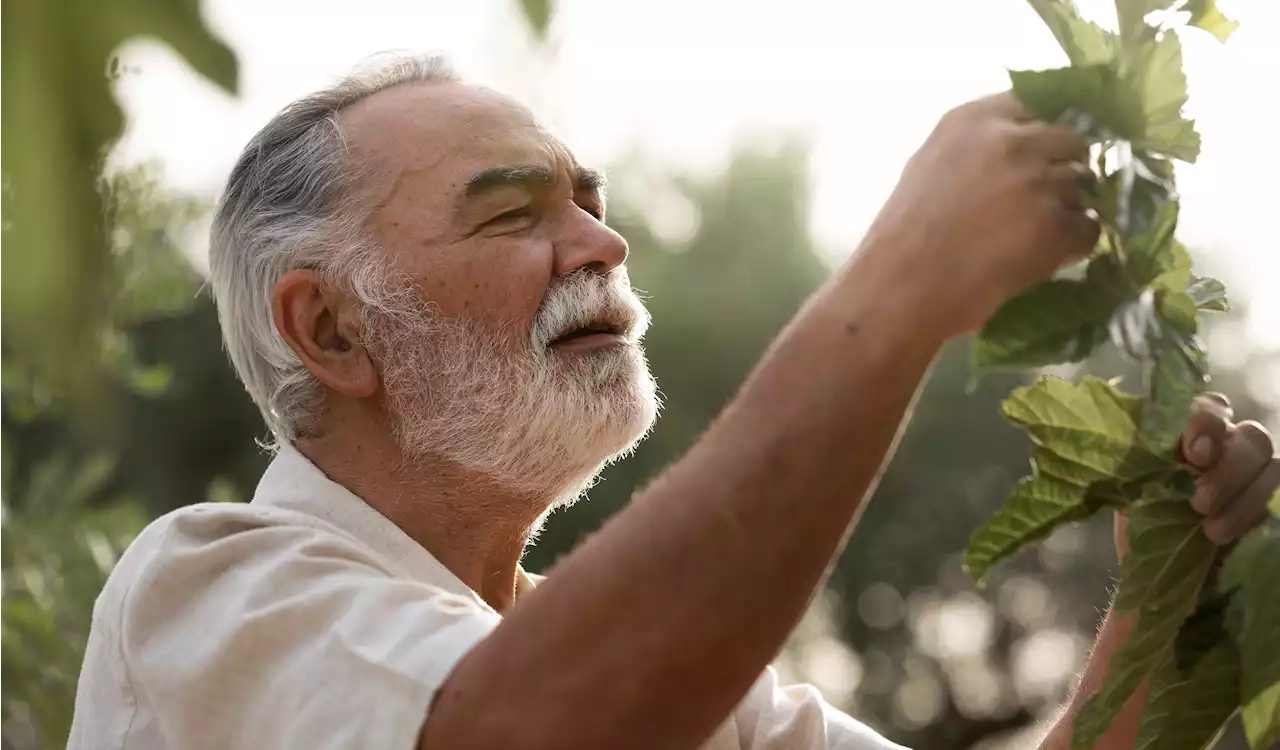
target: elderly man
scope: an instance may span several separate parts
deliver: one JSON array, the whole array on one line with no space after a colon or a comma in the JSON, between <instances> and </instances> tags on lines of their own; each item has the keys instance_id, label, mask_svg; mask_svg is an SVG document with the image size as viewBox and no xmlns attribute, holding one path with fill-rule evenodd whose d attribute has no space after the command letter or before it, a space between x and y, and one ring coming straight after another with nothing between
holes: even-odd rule
<instances>
[{"instance_id":1,"label":"elderly man","mask_svg":"<svg viewBox=\"0 0 1280 750\"><path fill-rule=\"evenodd\" d=\"M518 566L525 544L549 510L579 496L606 463L630 450L651 426L658 402L639 342L648 317L627 282L625 241L606 225L602 181L525 109L502 95L460 81L436 58L412 58L352 78L285 108L251 141L234 169L214 222L210 266L225 339L235 367L277 439L278 451L250 504L194 505L153 522L121 559L96 606L70 744L75 748L753 748L894 748L804 686L781 686L770 664L822 580L873 487L923 377L944 340L975 328L1003 301L1093 248L1098 229L1080 207L1078 179L1086 148L1065 129L1030 121L1008 93L965 104L945 116L912 161L857 252L803 308L701 442L543 581ZM1183 443L1187 460L1205 471L1197 507L1208 516L1204 532L1224 544L1257 523L1280 474L1268 436L1254 423L1233 424L1225 402L1203 401ZM1133 622L1109 616L1083 675L1082 696L1096 687ZM1105 737L1105 748L1130 748L1142 703L1136 700ZM1066 748L1071 721L1051 731L1046 747Z\"/></svg>"}]
</instances>

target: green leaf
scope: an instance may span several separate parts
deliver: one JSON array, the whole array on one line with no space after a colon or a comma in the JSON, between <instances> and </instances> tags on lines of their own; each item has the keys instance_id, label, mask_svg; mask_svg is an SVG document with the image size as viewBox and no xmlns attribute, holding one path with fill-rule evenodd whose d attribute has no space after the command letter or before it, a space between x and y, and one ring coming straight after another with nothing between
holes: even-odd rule
<instances>
[{"instance_id":1,"label":"green leaf","mask_svg":"<svg viewBox=\"0 0 1280 750\"><path fill-rule=\"evenodd\" d=\"M1152 43L1143 44L1138 49L1125 80L1127 87L1141 100L1143 131L1133 139L1134 148L1191 162L1197 159L1200 148L1200 137L1194 127L1194 122L1183 117L1182 109L1187 100L1187 84L1182 65L1182 48L1176 32L1167 29Z\"/></svg>"},{"instance_id":2,"label":"green leaf","mask_svg":"<svg viewBox=\"0 0 1280 750\"><path fill-rule=\"evenodd\" d=\"M1173 658L1173 646L1180 629L1196 600L1214 559L1215 547L1204 535L1201 526L1203 519L1183 498L1135 503L1126 513L1129 519L1130 550L1122 566L1122 578L1115 605L1117 611L1138 611L1138 623L1132 636L1112 657L1106 679L1100 689L1086 701L1077 717L1073 737L1073 748L1080 750L1093 747L1139 684L1160 665Z\"/></svg>"},{"instance_id":3,"label":"green leaf","mask_svg":"<svg viewBox=\"0 0 1280 750\"><path fill-rule=\"evenodd\" d=\"M1115 0L1115 6L1117 18L1122 35L1130 39L1139 38L1152 28L1145 23L1145 17L1154 12L1165 10L1174 5L1177 0Z\"/></svg>"},{"instance_id":4,"label":"green leaf","mask_svg":"<svg viewBox=\"0 0 1280 750\"><path fill-rule=\"evenodd\" d=\"M1125 242L1126 268L1132 282L1139 285L1149 284L1154 288L1119 306L1109 323L1111 337L1116 346L1143 365L1146 385L1150 398L1142 420L1142 427L1150 445L1162 449L1172 448L1189 414L1192 398L1203 389L1207 379L1207 363L1201 342L1196 337L1196 301L1182 290L1190 280L1190 260L1184 249L1173 237L1178 215L1178 203L1169 201L1155 210L1146 231L1131 237Z\"/></svg>"},{"instance_id":5,"label":"green leaf","mask_svg":"<svg viewBox=\"0 0 1280 750\"><path fill-rule=\"evenodd\" d=\"M537 39L545 39L553 10L553 0L519 0L524 17Z\"/></svg>"},{"instance_id":6,"label":"green leaf","mask_svg":"<svg viewBox=\"0 0 1280 750\"><path fill-rule=\"evenodd\" d=\"M1167 659L1154 673L1147 704L1141 719L1135 750L1200 750L1210 743L1237 708L1240 659L1236 646L1229 638L1215 640L1195 663L1184 671L1171 659Z\"/></svg>"},{"instance_id":7,"label":"green leaf","mask_svg":"<svg viewBox=\"0 0 1280 750\"><path fill-rule=\"evenodd\" d=\"M1156 296L1158 315L1151 329L1150 349L1152 357L1146 369L1146 380L1150 395L1143 411L1142 432L1148 444L1172 451L1190 414L1194 397L1204 390L1207 380L1207 356L1195 332L1195 303L1188 295L1178 292L1162 292Z\"/></svg>"},{"instance_id":8,"label":"green leaf","mask_svg":"<svg viewBox=\"0 0 1280 750\"><path fill-rule=\"evenodd\" d=\"M1189 254L1182 244L1174 240L1168 244L1161 260L1165 268L1149 282L1149 286L1155 291L1166 290L1179 292L1186 291L1189 295L1188 287L1193 277L1191 273L1192 262Z\"/></svg>"},{"instance_id":9,"label":"green leaf","mask_svg":"<svg viewBox=\"0 0 1280 750\"><path fill-rule=\"evenodd\" d=\"M1092 65L1035 71L1010 71L1013 91L1032 114L1042 120L1054 123L1075 120L1080 113L1086 114L1091 125L1080 135L1092 143L1117 138L1131 139L1141 135L1144 121L1141 102L1131 96L1109 64Z\"/></svg>"},{"instance_id":10,"label":"green leaf","mask_svg":"<svg viewBox=\"0 0 1280 750\"><path fill-rule=\"evenodd\" d=\"M1028 430L1037 447L1033 459L1040 471L1079 486L1088 487L1097 482L1133 482L1176 467L1169 458L1150 449L1140 435L1137 422L1142 412L1142 400L1122 393L1111 384L1095 377L1086 377L1077 385L1058 378L1046 377L1029 386L1016 389L1001 406L1006 418Z\"/></svg>"},{"instance_id":11,"label":"green leaf","mask_svg":"<svg viewBox=\"0 0 1280 750\"><path fill-rule=\"evenodd\" d=\"M1234 613L1239 610L1235 605L1235 591L1227 592L1215 591L1205 598L1208 587L1201 592L1202 600L1183 624L1175 640L1174 649L1174 662L1178 670L1184 673L1189 672L1207 654L1223 641L1234 643L1233 637L1227 626L1228 612Z\"/></svg>"},{"instance_id":12,"label":"green leaf","mask_svg":"<svg viewBox=\"0 0 1280 750\"><path fill-rule=\"evenodd\" d=\"M1032 385L1015 390L1002 406L1006 417L1029 431L1037 446L1032 458L1033 476L1020 482L1002 510L974 533L964 559L965 569L980 582L994 565L1014 554L1022 546L1043 537L1059 525L1086 517L1105 505L1125 504L1137 496L1141 488L1136 482L1166 473L1175 467L1170 461L1149 451L1141 444L1135 421L1141 413L1141 400L1120 393L1110 384L1090 376L1077 385L1058 378L1043 378Z\"/></svg>"},{"instance_id":13,"label":"green leaf","mask_svg":"<svg viewBox=\"0 0 1280 750\"><path fill-rule=\"evenodd\" d=\"M1261 533L1261 529L1256 529L1241 539L1226 557L1218 576L1217 586L1219 593L1230 594L1243 587L1246 580L1250 575L1256 560L1263 555L1262 548L1269 543L1268 534ZM1269 525L1274 522L1267 521L1265 525Z\"/></svg>"},{"instance_id":14,"label":"green leaf","mask_svg":"<svg viewBox=\"0 0 1280 750\"><path fill-rule=\"evenodd\" d=\"M1088 504L1087 488L1049 477L1036 476L1022 480L1015 488L1004 508L980 527L972 536L963 561L965 570L980 584L995 565L1014 554L1025 545L1045 537L1059 525L1088 517L1100 506Z\"/></svg>"},{"instance_id":15,"label":"green leaf","mask_svg":"<svg viewBox=\"0 0 1280 750\"><path fill-rule=\"evenodd\" d=\"M971 353L973 367L980 372L1013 367L1032 367L1084 360L1107 336L1107 323L1116 308L1134 293L1114 255L1100 255L1090 262L1083 280L1059 279L1043 283L1008 301L989 319L973 342Z\"/></svg>"},{"instance_id":16,"label":"green leaf","mask_svg":"<svg viewBox=\"0 0 1280 750\"><path fill-rule=\"evenodd\" d=\"M1121 580L1113 606L1118 612L1130 612L1146 607L1163 607L1172 599L1173 605L1182 606L1179 626L1195 604L1195 597L1188 599L1183 583L1203 565L1207 568L1216 549L1201 530L1202 519L1187 502L1190 496L1172 492L1173 497L1153 501L1149 500L1131 506L1126 512L1129 519L1130 550L1122 565ZM1199 593L1199 584L1190 593Z\"/></svg>"},{"instance_id":17,"label":"green leaf","mask_svg":"<svg viewBox=\"0 0 1280 750\"><path fill-rule=\"evenodd\" d=\"M1124 243L1125 269L1131 281L1139 288L1152 284L1163 274L1176 270L1183 264L1189 267L1190 260L1178 254L1180 248L1173 237L1179 214L1179 205L1172 199L1158 199L1153 195L1134 190L1140 200L1147 201L1138 210L1149 215L1143 222L1143 230L1128 237ZM1126 207L1125 212L1131 211Z\"/></svg>"},{"instance_id":18,"label":"green leaf","mask_svg":"<svg viewBox=\"0 0 1280 750\"><path fill-rule=\"evenodd\" d=\"M1172 163L1168 159L1136 150L1121 166L1113 177L1119 181L1115 226L1129 239L1125 245L1127 254L1132 256L1136 251L1131 245L1140 241L1151 248L1150 252L1158 252L1170 239L1177 222L1179 208L1177 204L1178 197L1174 185L1174 172Z\"/></svg>"},{"instance_id":19,"label":"green leaf","mask_svg":"<svg viewBox=\"0 0 1280 750\"><path fill-rule=\"evenodd\" d=\"M1225 286L1218 280L1208 277L1192 276L1185 291L1192 299L1199 310L1222 312L1230 310L1230 306L1226 294Z\"/></svg>"},{"instance_id":20,"label":"green leaf","mask_svg":"<svg viewBox=\"0 0 1280 750\"><path fill-rule=\"evenodd\" d=\"M1072 64L1077 66L1109 62L1114 56L1114 36L1094 23L1084 20L1072 0L1028 0L1029 4L1039 15L1067 55Z\"/></svg>"},{"instance_id":21,"label":"green leaf","mask_svg":"<svg viewBox=\"0 0 1280 750\"><path fill-rule=\"evenodd\" d=\"M1185 9L1191 12L1190 25L1206 31L1213 35L1220 42L1225 43L1239 25L1222 14L1216 7L1216 0L1190 0Z\"/></svg>"},{"instance_id":22,"label":"green leaf","mask_svg":"<svg viewBox=\"0 0 1280 750\"><path fill-rule=\"evenodd\" d=\"M1242 718L1246 737L1254 750L1274 750L1276 743L1280 743L1280 683L1275 683L1242 707Z\"/></svg>"},{"instance_id":23,"label":"green leaf","mask_svg":"<svg viewBox=\"0 0 1280 750\"><path fill-rule=\"evenodd\" d=\"M1280 739L1280 523L1273 517L1244 537L1225 561L1219 580L1219 587L1228 590L1238 588L1236 596L1241 615L1236 638L1241 653L1243 668L1240 684L1240 697L1247 735L1253 748L1263 748Z\"/></svg>"}]
</instances>

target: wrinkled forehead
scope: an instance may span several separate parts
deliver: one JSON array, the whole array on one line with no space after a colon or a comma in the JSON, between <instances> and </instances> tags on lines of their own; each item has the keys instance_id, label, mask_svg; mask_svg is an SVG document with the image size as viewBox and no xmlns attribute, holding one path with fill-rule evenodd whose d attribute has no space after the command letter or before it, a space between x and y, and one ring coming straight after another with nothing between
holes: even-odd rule
<instances>
[{"instance_id":1,"label":"wrinkled forehead","mask_svg":"<svg viewBox=\"0 0 1280 750\"><path fill-rule=\"evenodd\" d=\"M510 98L488 89L461 83L407 84L374 94L343 111L342 120L351 159L360 164L360 176L376 205L385 208L408 192L417 210L448 209L465 191L469 180L482 170L513 165L539 165L555 174L572 173L577 165L567 148L526 108Z\"/></svg>"}]
</instances>

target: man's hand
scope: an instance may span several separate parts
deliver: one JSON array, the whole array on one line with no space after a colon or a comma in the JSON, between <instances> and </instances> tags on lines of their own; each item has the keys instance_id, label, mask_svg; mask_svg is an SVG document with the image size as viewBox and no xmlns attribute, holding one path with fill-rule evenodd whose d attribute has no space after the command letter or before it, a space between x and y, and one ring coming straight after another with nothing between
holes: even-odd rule
<instances>
[{"instance_id":1,"label":"man's hand","mask_svg":"<svg viewBox=\"0 0 1280 750\"><path fill-rule=\"evenodd\" d=\"M1280 487L1280 456L1276 456L1272 438L1266 429L1253 420L1234 424L1231 403L1222 394L1208 393L1197 398L1194 410L1180 442L1179 452L1186 463L1201 473L1195 494L1191 501L1193 508L1205 516L1204 530L1209 539L1220 545L1231 544L1263 521L1267 515L1267 502ZM1116 541L1118 554L1123 557L1128 548L1124 515L1116 514Z\"/></svg>"},{"instance_id":2,"label":"man's hand","mask_svg":"<svg viewBox=\"0 0 1280 750\"><path fill-rule=\"evenodd\" d=\"M1094 248L1100 229L1082 207L1082 185L1093 176L1084 165L1089 147L1065 127L1034 121L1010 91L964 104L943 116L928 139L907 164L896 188L868 233L867 249L879 247L892 252L905 276L894 285L895 293L915 294L923 322L941 327L944 337L967 332L980 326L1002 302L1047 277L1067 261L1087 255Z\"/></svg>"},{"instance_id":3,"label":"man's hand","mask_svg":"<svg viewBox=\"0 0 1280 750\"><path fill-rule=\"evenodd\" d=\"M1222 394L1210 393L1199 396L1179 444L1180 459L1200 473L1191 505L1205 517L1204 531L1210 540L1221 545L1231 544L1258 525L1268 515L1267 502L1280 487L1280 457L1274 455L1275 447L1269 433L1255 421L1235 423L1229 401ZM1122 616L1113 610L1107 615L1082 676L1075 699L1041 746L1042 750L1061 750L1070 747L1073 721L1081 705L1102 686L1111 660L1129 638L1138 624L1134 612ZM1095 747L1099 750L1129 750L1134 746L1147 694L1146 684L1132 695ZM1122 560L1128 549L1125 517L1117 513L1115 529L1117 551Z\"/></svg>"}]
</instances>

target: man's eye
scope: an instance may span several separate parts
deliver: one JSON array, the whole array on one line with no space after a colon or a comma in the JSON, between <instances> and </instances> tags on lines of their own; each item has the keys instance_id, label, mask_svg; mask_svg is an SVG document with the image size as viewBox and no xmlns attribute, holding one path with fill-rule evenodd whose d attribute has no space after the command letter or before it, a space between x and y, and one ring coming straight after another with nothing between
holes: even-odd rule
<instances>
[{"instance_id":1,"label":"man's eye","mask_svg":"<svg viewBox=\"0 0 1280 750\"><path fill-rule=\"evenodd\" d=\"M499 224L511 222L531 217L532 213L531 207L526 205L521 207L509 210L499 214L485 223L487 224Z\"/></svg>"}]
</instances>

